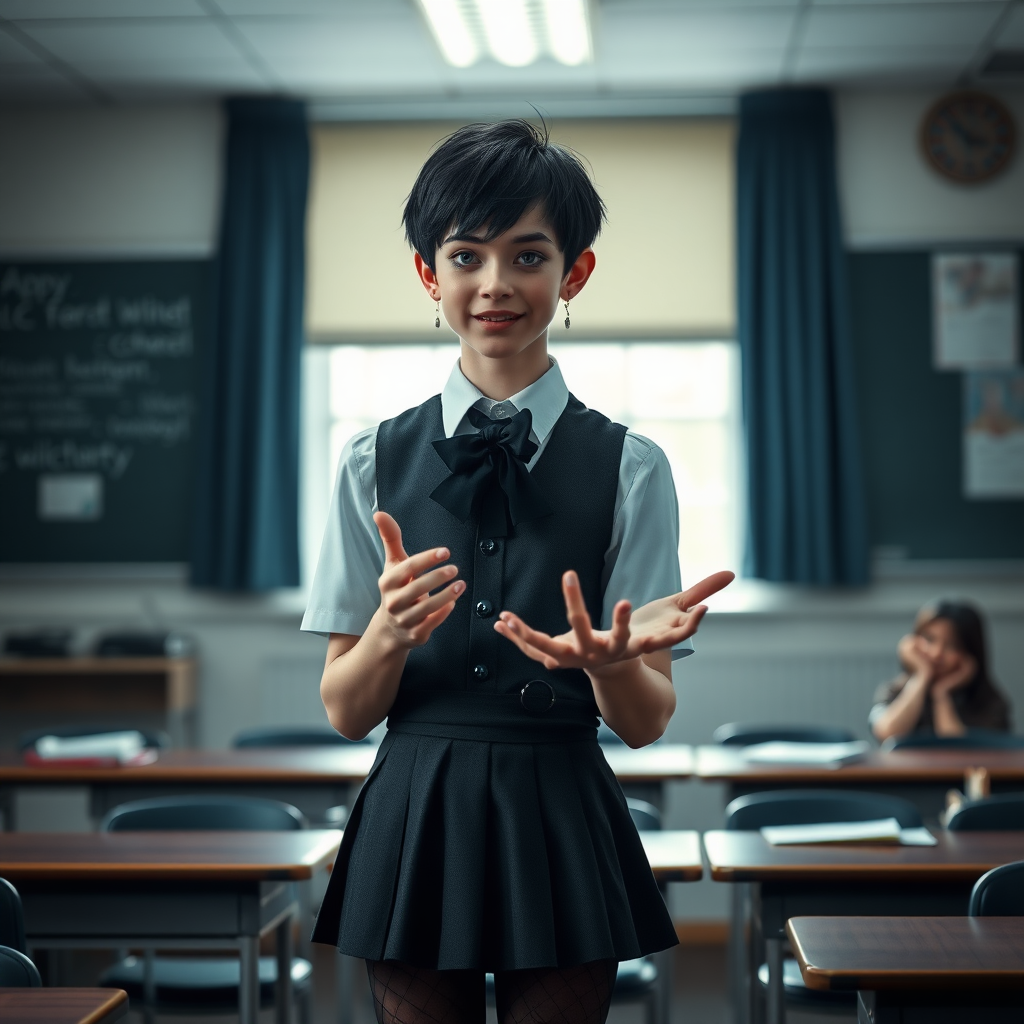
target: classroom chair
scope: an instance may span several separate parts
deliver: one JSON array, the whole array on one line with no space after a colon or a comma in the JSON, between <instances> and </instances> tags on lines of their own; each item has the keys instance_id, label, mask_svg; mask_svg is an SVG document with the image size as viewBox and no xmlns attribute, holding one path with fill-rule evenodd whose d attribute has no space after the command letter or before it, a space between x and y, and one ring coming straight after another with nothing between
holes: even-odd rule
<instances>
[{"instance_id":1,"label":"classroom chair","mask_svg":"<svg viewBox=\"0 0 1024 1024\"><path fill-rule=\"evenodd\" d=\"M303 746L347 746L355 744L369 744L375 742L368 736L361 740L350 740L341 735L328 725L315 725L311 726L287 726L283 727L267 726L256 727L240 731L232 740L232 747L237 749L290 747Z\"/></svg>"},{"instance_id":2,"label":"classroom chair","mask_svg":"<svg viewBox=\"0 0 1024 1024\"><path fill-rule=\"evenodd\" d=\"M758 792L736 798L726 807L724 828L728 830L756 830L766 826L858 821L896 818L902 828L920 827L923 821L917 808L906 799L868 792L821 790L786 790ZM856 1009L856 992L813 991L805 986L796 959L782 958L783 987L787 1005L810 1010L848 1014ZM742 900L736 900L732 925L738 943L746 925L746 915ZM770 965L766 962L759 966L756 973L761 992L767 992ZM766 941L781 942L780 938Z\"/></svg>"},{"instance_id":3,"label":"classroom chair","mask_svg":"<svg viewBox=\"0 0 1024 1024\"><path fill-rule=\"evenodd\" d=\"M1007 916L1020 917L1024 916L1024 860L1003 865L990 870L979 878L972 889L969 904L968 915L972 917L983 916Z\"/></svg>"},{"instance_id":4,"label":"classroom chair","mask_svg":"<svg viewBox=\"0 0 1024 1024\"><path fill-rule=\"evenodd\" d=\"M749 723L727 723L718 727L713 734L713 742L718 745L739 746L746 746L773 741L819 743L836 743L851 742L856 739L853 733L843 728L823 726L802 726Z\"/></svg>"},{"instance_id":5,"label":"classroom chair","mask_svg":"<svg viewBox=\"0 0 1024 1024\"><path fill-rule=\"evenodd\" d=\"M960 736L939 736L929 733L911 734L901 737L890 738L882 744L882 749L893 751L915 749L1024 749L1024 736L989 730L973 729Z\"/></svg>"},{"instance_id":6,"label":"classroom chair","mask_svg":"<svg viewBox=\"0 0 1024 1024\"><path fill-rule=\"evenodd\" d=\"M0 946L12 948L23 954L28 953L25 934L23 911L20 895L14 885L5 879L0 878Z\"/></svg>"},{"instance_id":7,"label":"classroom chair","mask_svg":"<svg viewBox=\"0 0 1024 1024\"><path fill-rule=\"evenodd\" d=\"M0 944L0 987L41 987L41 977L35 965L29 957L20 951Z\"/></svg>"},{"instance_id":8,"label":"classroom chair","mask_svg":"<svg viewBox=\"0 0 1024 1024\"><path fill-rule=\"evenodd\" d=\"M134 1007L142 1007L148 1021L154 1012L181 1013L233 1012L237 1010L241 967L237 959L197 957L159 957L150 953L143 957L126 956L102 974L99 985L125 989ZM102 831L155 830L178 831L201 830L290 831L306 827L305 819L295 807L276 800L236 796L171 796L129 802L111 809L101 824ZM311 963L297 957L292 962L291 976L302 1023L308 1024L311 1012ZM277 977L276 958L259 957L260 1008L273 1007ZM148 957L156 999L149 1005L144 998L144 980Z\"/></svg>"},{"instance_id":9,"label":"classroom chair","mask_svg":"<svg viewBox=\"0 0 1024 1024\"><path fill-rule=\"evenodd\" d=\"M951 814L946 824L948 831L1001 831L1024 830L1024 794L1004 794L979 800L964 802Z\"/></svg>"}]
</instances>

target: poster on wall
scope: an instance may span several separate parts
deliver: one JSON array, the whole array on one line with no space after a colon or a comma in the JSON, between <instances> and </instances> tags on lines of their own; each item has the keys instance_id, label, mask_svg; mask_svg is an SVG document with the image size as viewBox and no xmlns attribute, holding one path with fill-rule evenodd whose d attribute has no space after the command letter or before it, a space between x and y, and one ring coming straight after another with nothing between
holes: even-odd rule
<instances>
[{"instance_id":1,"label":"poster on wall","mask_svg":"<svg viewBox=\"0 0 1024 1024\"><path fill-rule=\"evenodd\" d=\"M964 428L963 437L965 497L977 499L1024 498L1024 370L998 372L977 372L964 374Z\"/></svg>"},{"instance_id":2,"label":"poster on wall","mask_svg":"<svg viewBox=\"0 0 1024 1024\"><path fill-rule=\"evenodd\" d=\"M934 367L941 370L984 369L1014 366L1019 362L1020 347L1017 284L1018 279L1017 254L993 253L934 254L932 262Z\"/></svg>"}]
</instances>

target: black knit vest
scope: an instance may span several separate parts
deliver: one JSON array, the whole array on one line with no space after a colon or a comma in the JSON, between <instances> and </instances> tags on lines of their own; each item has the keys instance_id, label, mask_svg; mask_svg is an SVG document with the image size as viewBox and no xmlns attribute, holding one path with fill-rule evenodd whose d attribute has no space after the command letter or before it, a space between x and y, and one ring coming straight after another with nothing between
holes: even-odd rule
<instances>
[{"instance_id":1,"label":"black knit vest","mask_svg":"<svg viewBox=\"0 0 1024 1024\"><path fill-rule=\"evenodd\" d=\"M424 690L460 690L512 694L532 680L547 680L559 698L594 703L591 685L583 670L549 670L526 656L493 629L498 612L510 609L532 627L556 636L568 630L560 578L567 569L575 569L594 628L600 628L603 600L601 577L611 536L621 454L626 428L589 409L571 396L531 474L553 509L552 515L516 526L508 538L481 537L475 517L463 524L428 495L450 473L430 443L444 436L440 395L380 425L376 440L377 506L394 517L402 530L403 544L409 554L441 546L448 547L467 589L448 618L433 633L426 644L410 651L400 686L400 694Z\"/></svg>"}]
</instances>

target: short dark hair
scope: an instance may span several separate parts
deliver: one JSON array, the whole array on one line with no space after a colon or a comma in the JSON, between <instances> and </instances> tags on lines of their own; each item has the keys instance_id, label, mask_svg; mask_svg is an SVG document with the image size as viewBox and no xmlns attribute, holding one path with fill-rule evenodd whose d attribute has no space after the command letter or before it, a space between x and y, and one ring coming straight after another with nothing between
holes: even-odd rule
<instances>
[{"instance_id":1,"label":"short dark hair","mask_svg":"<svg viewBox=\"0 0 1024 1024\"><path fill-rule=\"evenodd\" d=\"M605 207L579 157L573 151L549 141L546 125L540 128L521 118L491 123L476 123L464 126L442 141L424 164L407 199L402 219L408 241L433 270L436 251L450 233L460 234L485 229L487 241L510 229L531 206L540 203L554 230L568 269L596 238L605 216Z\"/></svg>"}]
</instances>

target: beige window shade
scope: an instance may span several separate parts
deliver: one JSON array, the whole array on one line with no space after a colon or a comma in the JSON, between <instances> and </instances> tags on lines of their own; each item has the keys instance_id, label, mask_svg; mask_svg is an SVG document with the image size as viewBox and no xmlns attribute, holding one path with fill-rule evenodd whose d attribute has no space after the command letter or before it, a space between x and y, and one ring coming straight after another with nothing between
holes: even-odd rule
<instances>
[{"instance_id":1,"label":"beige window shade","mask_svg":"<svg viewBox=\"0 0 1024 1024\"><path fill-rule=\"evenodd\" d=\"M730 120L657 120L641 121L583 121L554 123L551 137L585 155L608 210L609 220L596 244L597 268L586 288L571 305L573 338L730 337L734 329L734 126ZM432 123L411 125L318 125L313 128L314 165L309 208L307 330L313 341L439 340L433 326L434 308L415 275L412 256L401 231L402 206L418 171L433 146L456 126Z\"/></svg>"}]
</instances>

